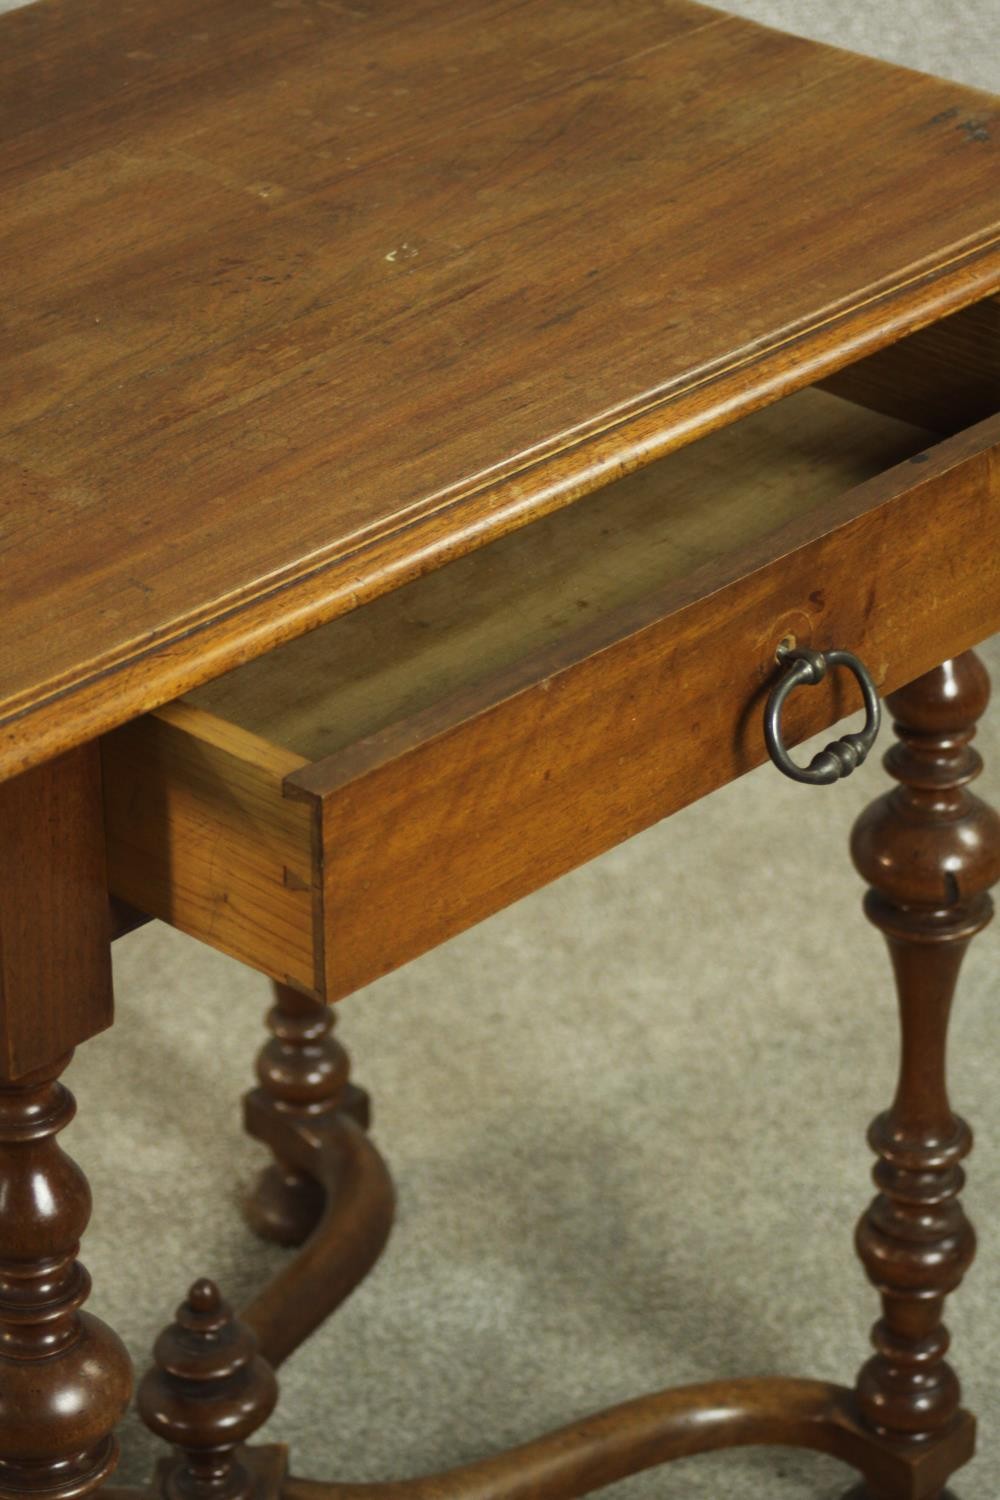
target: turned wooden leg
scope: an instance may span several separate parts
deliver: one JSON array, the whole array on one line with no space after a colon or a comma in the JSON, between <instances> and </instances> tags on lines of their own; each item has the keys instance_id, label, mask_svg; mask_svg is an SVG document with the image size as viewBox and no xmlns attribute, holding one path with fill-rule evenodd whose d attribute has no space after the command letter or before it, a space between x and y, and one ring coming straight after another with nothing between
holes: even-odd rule
<instances>
[{"instance_id":1,"label":"turned wooden leg","mask_svg":"<svg viewBox=\"0 0 1000 1500\"><path fill-rule=\"evenodd\" d=\"M946 1034L956 979L969 941L992 917L989 887L1000 878L1000 818L966 788L982 767L970 743L989 696L989 679L978 657L968 653L938 668L888 698L899 740L887 753L885 765L900 785L868 808L853 829L852 852L856 866L870 884L865 913L886 936L898 989L902 1044L898 1089L890 1110L875 1119L868 1138L879 1159L873 1175L879 1192L859 1225L856 1244L866 1272L882 1297L883 1315L873 1328L874 1353L858 1375L857 1395L863 1420L876 1432L903 1448L939 1447L941 1475L916 1488L860 1491L876 1500L940 1500L946 1477L972 1454L974 1419L960 1409L960 1383L945 1357L950 1339L941 1318L946 1295L958 1286L974 1255L975 1238L958 1198L965 1179L961 1163L971 1147L971 1131L951 1110L946 1085Z\"/></svg>"},{"instance_id":2,"label":"turned wooden leg","mask_svg":"<svg viewBox=\"0 0 1000 1500\"><path fill-rule=\"evenodd\" d=\"M311 1124L338 1113L353 1119L362 1129L369 1129L371 1116L368 1094L349 1081L350 1063L346 1050L333 1035L334 1017L329 1006L287 985L275 984L276 1001L266 1020L272 1034L257 1058L257 1075L262 1089L274 1106L292 1122ZM244 1207L248 1223L260 1236L284 1245L301 1245L317 1225L324 1210L325 1193L316 1179L276 1154L276 1160L263 1170Z\"/></svg>"},{"instance_id":3,"label":"turned wooden leg","mask_svg":"<svg viewBox=\"0 0 1000 1500\"><path fill-rule=\"evenodd\" d=\"M89 1274L75 1257L90 1211L90 1194L83 1172L59 1147L55 1135L74 1117L74 1098L57 1080L66 1058L19 1081L0 1085L0 1497L38 1495L66 1500L95 1488L116 1466L118 1448L112 1431L129 1402L132 1369L124 1347L108 1327L80 1309L90 1290Z\"/></svg>"},{"instance_id":4,"label":"turned wooden leg","mask_svg":"<svg viewBox=\"0 0 1000 1500\"><path fill-rule=\"evenodd\" d=\"M241 1313L258 1338L263 1355L275 1368L345 1299L373 1265L385 1245L393 1219L394 1195L387 1168L367 1133L371 1113L367 1094L350 1083L348 1055L331 1034L333 1019L326 1005L287 986L276 985L276 1002L268 1018L272 1036L258 1058L259 1085L244 1098L244 1119L247 1132L272 1150L274 1161L262 1174L246 1204L247 1219L257 1232L276 1242L302 1248Z\"/></svg>"},{"instance_id":5,"label":"turned wooden leg","mask_svg":"<svg viewBox=\"0 0 1000 1500\"><path fill-rule=\"evenodd\" d=\"M59 1080L74 1045L106 1027L111 1021L110 955L98 764L95 747L86 747L0 787L0 837L5 867L0 889L0 1499L72 1500L98 1487L114 1467L118 1449L113 1430L129 1401L132 1370L125 1350L113 1331L81 1309L90 1289L89 1276L75 1256L92 1207L85 1175L58 1145L57 1135L74 1115L74 1099Z\"/></svg>"}]
</instances>

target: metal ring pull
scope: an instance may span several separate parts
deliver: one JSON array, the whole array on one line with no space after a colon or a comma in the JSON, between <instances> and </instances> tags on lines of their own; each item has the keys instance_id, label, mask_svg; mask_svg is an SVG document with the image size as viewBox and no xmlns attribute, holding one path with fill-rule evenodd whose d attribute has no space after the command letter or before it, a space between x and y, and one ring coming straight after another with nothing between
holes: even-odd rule
<instances>
[{"instance_id":1,"label":"metal ring pull","mask_svg":"<svg viewBox=\"0 0 1000 1500\"><path fill-rule=\"evenodd\" d=\"M837 649L823 652L805 648L781 647L777 651L778 660L788 665L772 689L767 702L764 721L765 740L770 757L779 770L793 780L810 784L829 784L849 775L865 760L877 736L881 721L881 706L877 690L864 664L852 652ZM861 731L847 734L816 754L807 767L800 767L791 758L782 740L780 717L785 700L798 685L815 685L825 677L828 667L843 666L853 673L862 691L866 713L866 723Z\"/></svg>"}]
</instances>

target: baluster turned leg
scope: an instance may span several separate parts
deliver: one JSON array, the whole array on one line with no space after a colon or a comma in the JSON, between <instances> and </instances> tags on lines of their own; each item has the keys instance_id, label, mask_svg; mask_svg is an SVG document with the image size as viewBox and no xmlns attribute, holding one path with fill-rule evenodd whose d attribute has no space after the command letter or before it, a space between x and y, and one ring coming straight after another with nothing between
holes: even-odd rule
<instances>
[{"instance_id":1,"label":"baluster turned leg","mask_svg":"<svg viewBox=\"0 0 1000 1500\"><path fill-rule=\"evenodd\" d=\"M274 984L276 1000L266 1020L272 1035L257 1058L259 1084L275 1109L290 1119L313 1124L336 1113L347 1115L364 1130L370 1128L370 1101L366 1092L349 1081L350 1061L347 1052L332 1034L335 1016L328 1005L286 985ZM324 1207L325 1193L316 1180L292 1164L281 1160L276 1151L276 1160L264 1169L246 1203L246 1217L251 1227L263 1237L287 1245L300 1245L317 1225Z\"/></svg>"},{"instance_id":2,"label":"baluster turned leg","mask_svg":"<svg viewBox=\"0 0 1000 1500\"><path fill-rule=\"evenodd\" d=\"M98 751L89 745L0 786L0 843L5 855L0 892L0 1500L77 1500L97 1488L114 1468L119 1450L113 1431L131 1396L131 1367L125 1349L110 1328L81 1309L90 1291L90 1278L76 1257L92 1205L85 1175L60 1146L56 1137L74 1116L75 1101L59 1079L76 1045L108 1026L113 1012Z\"/></svg>"},{"instance_id":3,"label":"baluster turned leg","mask_svg":"<svg viewBox=\"0 0 1000 1500\"><path fill-rule=\"evenodd\" d=\"M90 1193L82 1170L62 1151L55 1138L76 1112L72 1095L57 1080L68 1058L0 1088L0 1450L0 1497L44 1495L45 1500L66 1500L93 1490L116 1466L118 1447L112 1431L127 1405L131 1388L131 1362L116 1335L103 1323L80 1310L90 1290L90 1277L75 1256L90 1213Z\"/></svg>"},{"instance_id":4,"label":"baluster turned leg","mask_svg":"<svg viewBox=\"0 0 1000 1500\"><path fill-rule=\"evenodd\" d=\"M945 1357L950 1339L941 1318L946 1295L958 1286L974 1255L975 1238L958 1198L965 1179L960 1163L971 1147L971 1131L951 1110L946 1085L946 1034L956 979L969 940L991 920L992 904L987 891L1000 877L1000 818L966 787L981 769L981 759L969 744L989 697L989 680L980 659L969 652L929 673L887 699L900 741L886 754L886 768L901 784L869 807L855 827L851 846L855 864L870 885L864 909L887 939L898 990L902 1043L898 1088L892 1107L873 1122L869 1139L879 1158L874 1174L878 1194L858 1227L857 1246L867 1274L882 1296L883 1315L873 1328L874 1354L859 1373L857 1393L864 1420L888 1439L916 1451L934 1445L940 1457L907 1492L860 1491L879 1500L939 1500L947 1476L971 1455L974 1423L960 1408L960 1383Z\"/></svg>"}]
</instances>

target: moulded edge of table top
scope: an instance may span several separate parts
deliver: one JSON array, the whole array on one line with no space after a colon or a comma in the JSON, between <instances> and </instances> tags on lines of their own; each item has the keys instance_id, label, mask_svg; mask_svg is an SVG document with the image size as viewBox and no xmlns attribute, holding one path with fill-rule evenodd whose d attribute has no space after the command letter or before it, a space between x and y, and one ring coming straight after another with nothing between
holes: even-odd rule
<instances>
[{"instance_id":1,"label":"moulded edge of table top","mask_svg":"<svg viewBox=\"0 0 1000 1500\"><path fill-rule=\"evenodd\" d=\"M949 266L925 268L906 283L885 288L862 307L851 307L677 393L652 409L639 412L473 494L463 496L357 548L325 557L201 618L181 621L176 629L34 699L0 707L0 780L16 775L163 703L420 575L540 517L739 418L812 384L912 333L1000 290L1000 241L973 246Z\"/></svg>"}]
</instances>

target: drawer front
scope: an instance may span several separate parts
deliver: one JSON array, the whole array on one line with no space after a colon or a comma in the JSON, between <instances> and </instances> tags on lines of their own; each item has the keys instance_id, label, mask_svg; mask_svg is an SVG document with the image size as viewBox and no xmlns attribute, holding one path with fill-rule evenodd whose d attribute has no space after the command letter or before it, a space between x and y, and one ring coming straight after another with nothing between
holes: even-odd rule
<instances>
[{"instance_id":1,"label":"drawer front","mask_svg":"<svg viewBox=\"0 0 1000 1500\"><path fill-rule=\"evenodd\" d=\"M779 641L850 648L861 656L885 693L1000 628L1000 418L993 418L841 497L745 552L720 561L485 682L320 762L309 764L179 705L108 736L106 752L111 880L114 893L271 973L336 1000L755 766L765 757L760 719ZM790 744L822 729L859 704L850 678L838 673L827 685L792 697L786 722ZM221 737L236 758L276 757L266 774L240 770L239 784L253 783L256 829L228 784L234 764L179 749L187 734ZM148 794L161 810L136 834L136 808ZM266 860L259 851L262 827L272 842ZM197 796L189 786L197 765Z\"/></svg>"}]
</instances>

